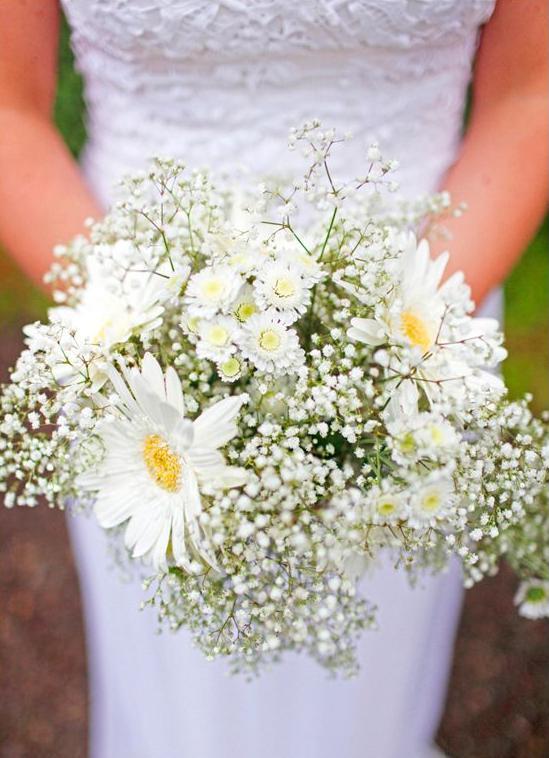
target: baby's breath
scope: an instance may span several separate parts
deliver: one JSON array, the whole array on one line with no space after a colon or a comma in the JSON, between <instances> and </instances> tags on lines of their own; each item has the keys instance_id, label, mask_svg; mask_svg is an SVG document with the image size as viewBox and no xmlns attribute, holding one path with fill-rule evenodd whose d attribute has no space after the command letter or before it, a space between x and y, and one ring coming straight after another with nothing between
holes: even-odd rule
<instances>
[{"instance_id":1,"label":"baby's breath","mask_svg":"<svg viewBox=\"0 0 549 758\"><path fill-rule=\"evenodd\" d=\"M47 281L55 287L54 302L47 323L25 327L26 345L0 398L0 487L7 507L34 506L43 497L50 507L95 510L120 558L148 572L149 601L170 628L187 627L206 657L228 656L235 670L254 672L291 650L306 652L330 670L354 673L357 635L375 625L375 609L359 594L358 578L382 551L393 553L395 569L417 573L442 570L452 554L462 561L467 586L494 572L504 555L523 580L516 599L522 614L531 617L549 616L548 424L532 417L526 401L510 402L494 369L505 355L497 323L472 317L471 293L459 275L440 285L446 258L430 259L428 240L417 243L414 233L421 226L430 239L444 235L444 217L458 214L446 192L402 204L394 201L396 162L385 160L378 144L367 145L356 177L335 176L330 155L346 140L313 120L290 134L290 146L306 154L306 172L287 186L264 183L255 192L216 187L207 173L191 171L172 159L156 159L149 171L124 179L119 200L103 221L90 224L89 236L58 247ZM111 460L118 476L145 475L154 495L144 506L157 509L153 520L143 511L142 495L109 501L109 478L95 474ZM124 451L117 449L111 429L125 429ZM217 424L216 410L231 406L232 412ZM139 509L141 529L125 513ZM204 419L208 419L208 448L204 444ZM135 458L122 470L123 454Z\"/></svg>"}]
</instances>

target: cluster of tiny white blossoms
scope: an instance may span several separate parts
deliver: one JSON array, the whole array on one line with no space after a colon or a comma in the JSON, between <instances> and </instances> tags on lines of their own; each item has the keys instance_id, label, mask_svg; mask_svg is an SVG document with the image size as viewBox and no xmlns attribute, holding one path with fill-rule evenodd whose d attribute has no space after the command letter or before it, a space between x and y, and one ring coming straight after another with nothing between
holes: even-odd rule
<instances>
[{"instance_id":1,"label":"cluster of tiny white blossoms","mask_svg":"<svg viewBox=\"0 0 549 758\"><path fill-rule=\"evenodd\" d=\"M89 235L58 249L48 280L57 287L47 323L25 327L27 344L0 399L0 486L7 506L36 505L42 497L51 506L93 510L98 521L143 576L161 618L174 630L185 625L207 657L228 656L237 670L253 671L289 650L304 651L330 669L349 674L356 669L355 647L360 631L375 625L375 609L368 603L363 571L383 551L394 554L395 571L442 570L452 554L460 557L467 586L494 572L504 555L524 580L516 599L526 617L549 615L549 568L547 486L549 459L547 421L533 419L526 402L510 403L495 369L505 354L496 321L471 317L473 305L461 274L442 281L447 254L432 260L427 239L417 242L413 232L438 233L451 204L446 194L403 205L395 200L394 162L384 160L376 144L366 151L363 174L343 181L330 170L330 154L343 140L314 121L291 133L291 146L303 149L309 164L302 178L285 187L263 185L246 193L233 187L216 189L207 174L189 171L177 160L156 160L150 171L124 180L121 199L101 223L90 224Z\"/></svg>"}]
</instances>

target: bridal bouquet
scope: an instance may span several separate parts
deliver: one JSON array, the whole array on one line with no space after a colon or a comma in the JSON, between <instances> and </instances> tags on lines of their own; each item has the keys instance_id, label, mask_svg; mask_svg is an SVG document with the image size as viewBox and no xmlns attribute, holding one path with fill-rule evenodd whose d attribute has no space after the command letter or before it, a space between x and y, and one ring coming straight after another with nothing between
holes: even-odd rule
<instances>
[{"instance_id":1,"label":"bridal bouquet","mask_svg":"<svg viewBox=\"0 0 549 758\"><path fill-rule=\"evenodd\" d=\"M313 122L292 133L291 142L309 156L307 172L289 187L263 185L255 194L215 187L206 173L188 172L176 160L156 159L150 171L124 180L122 198L103 221L90 226L90 235L58 249L49 280L57 286L48 322L25 327L27 342L1 398L0 484L7 506L36 505L41 496L52 506L92 512L127 564L137 567L145 579L145 596L172 629L186 627L207 656L229 655L236 669L252 671L288 650L305 651L330 669L353 672L358 633L375 624L375 610L361 594L360 576L382 556L415 577L426 571L441 571L454 553L462 562L467 586L494 572L504 554L523 578L518 600L526 616L549 615L549 511L546 503L549 457L547 424L533 418L525 402L509 402L495 368L505 354L496 321L471 317L470 293L460 274L441 283L448 254L431 259L427 240L417 242L412 230L434 235L435 220L451 210L445 193L404 205L389 201L394 163L384 161L376 144L368 148L363 176L343 183L331 169L331 155L343 140Z\"/></svg>"}]
</instances>

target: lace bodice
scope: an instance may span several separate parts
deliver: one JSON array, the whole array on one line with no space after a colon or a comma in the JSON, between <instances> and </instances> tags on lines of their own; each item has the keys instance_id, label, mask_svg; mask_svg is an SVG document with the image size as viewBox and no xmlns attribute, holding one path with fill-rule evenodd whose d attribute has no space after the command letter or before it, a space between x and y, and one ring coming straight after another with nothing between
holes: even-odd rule
<instances>
[{"instance_id":1,"label":"lace bodice","mask_svg":"<svg viewBox=\"0 0 549 758\"><path fill-rule=\"evenodd\" d=\"M432 189L453 159L459 137L464 100L480 25L489 18L496 0L243 0L62 0L73 30L73 41L78 65L85 77L89 116L89 142L84 162L91 180L104 198L119 173L142 165L153 152L178 156L195 165L207 165L230 172L243 163L258 173L290 170L291 153L285 158L284 143L288 128L314 116L327 125L353 132L362 147L366 138L378 138L386 155L402 162L401 182L406 190Z\"/></svg>"}]
</instances>

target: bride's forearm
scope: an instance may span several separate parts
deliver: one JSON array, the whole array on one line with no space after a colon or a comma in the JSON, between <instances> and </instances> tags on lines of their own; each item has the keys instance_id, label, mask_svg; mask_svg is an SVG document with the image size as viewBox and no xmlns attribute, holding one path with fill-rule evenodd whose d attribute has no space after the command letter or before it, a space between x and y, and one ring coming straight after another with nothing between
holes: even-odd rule
<instances>
[{"instance_id":1,"label":"bride's forearm","mask_svg":"<svg viewBox=\"0 0 549 758\"><path fill-rule=\"evenodd\" d=\"M38 3L0 2L0 244L36 282L40 283L52 259L52 248L84 230L83 221L90 216L97 217L100 211L92 195L85 185L77 166L51 121L57 78L57 64L59 9L57 0L42 0Z\"/></svg>"},{"instance_id":2,"label":"bride's forearm","mask_svg":"<svg viewBox=\"0 0 549 758\"><path fill-rule=\"evenodd\" d=\"M492 288L502 282L524 250L543 217L547 206L547 127L545 115L546 103L534 97L531 101L508 102L484 117L480 123L473 124L465 139L461 156L451 170L444 185L450 192L454 202L466 202L467 212L445 224L451 234L449 272L463 269L471 287L475 302L480 303ZM435 245L440 248L447 245L439 240Z\"/></svg>"},{"instance_id":3,"label":"bride's forearm","mask_svg":"<svg viewBox=\"0 0 549 758\"><path fill-rule=\"evenodd\" d=\"M84 182L76 164L53 125L39 113L31 110L0 108L0 134L5 135L0 143L0 243L11 254L21 267L36 283L40 283L52 259L52 249L56 244L65 242L84 229L84 220L88 217L99 217L100 209Z\"/></svg>"},{"instance_id":4,"label":"bride's forearm","mask_svg":"<svg viewBox=\"0 0 549 758\"><path fill-rule=\"evenodd\" d=\"M465 202L469 210L462 216L447 223L452 239L448 245L439 240L434 247L449 247L451 254L449 271L463 270L472 288L474 300L479 304L488 292L503 280L523 251L542 219L547 207L548 175L547 27L547 7L545 3L532 0L526 14L520 4L509 0L499 0L494 15L485 30L479 51L474 78L472 115L459 158L446 177L443 187L450 191L454 202Z\"/></svg>"}]
</instances>

